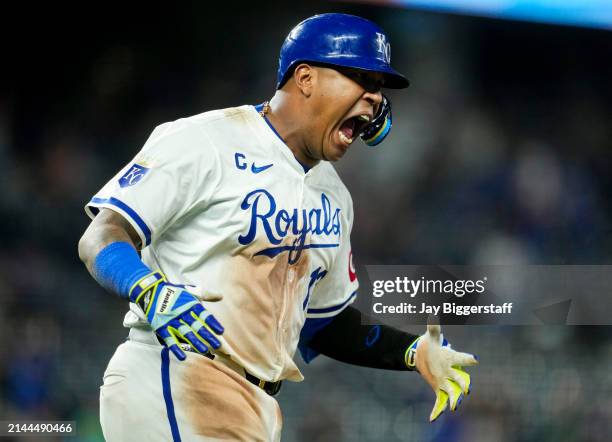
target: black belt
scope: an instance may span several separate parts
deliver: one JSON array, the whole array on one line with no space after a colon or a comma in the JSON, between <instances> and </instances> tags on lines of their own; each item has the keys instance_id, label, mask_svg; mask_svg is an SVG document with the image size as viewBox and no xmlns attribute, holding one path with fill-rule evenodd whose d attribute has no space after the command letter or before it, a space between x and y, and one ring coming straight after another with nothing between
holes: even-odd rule
<instances>
[{"instance_id":1,"label":"black belt","mask_svg":"<svg viewBox=\"0 0 612 442\"><path fill-rule=\"evenodd\" d=\"M280 390L282 385L282 381L270 382L264 381L249 373L245 371L245 376L248 381L262 389L271 396L275 396Z\"/></svg>"},{"instance_id":2,"label":"black belt","mask_svg":"<svg viewBox=\"0 0 612 442\"><path fill-rule=\"evenodd\" d=\"M250 382L264 391L271 396L274 396L279 393L282 385L282 381L272 382L264 381L253 375L249 373L245 369L245 378ZM182 350L190 351L196 354L202 355L212 360L215 360L215 355L209 352L204 354L198 352L193 349L191 345L185 343L181 343L180 346ZM156 335L159 342L164 345L163 341Z\"/></svg>"},{"instance_id":3,"label":"black belt","mask_svg":"<svg viewBox=\"0 0 612 442\"><path fill-rule=\"evenodd\" d=\"M282 381L272 382L264 381L253 375L249 373L245 370L245 378L250 382L264 391L271 396L275 396L281 390ZM205 356L212 360L216 359L215 358L215 354L207 353L202 355ZM192 348L189 351L195 352Z\"/></svg>"}]
</instances>

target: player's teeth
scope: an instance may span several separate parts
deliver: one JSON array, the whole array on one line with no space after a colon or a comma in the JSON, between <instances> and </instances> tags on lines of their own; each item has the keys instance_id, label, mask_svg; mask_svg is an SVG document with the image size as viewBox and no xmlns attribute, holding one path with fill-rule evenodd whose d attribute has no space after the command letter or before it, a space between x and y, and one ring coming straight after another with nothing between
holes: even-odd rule
<instances>
[{"instance_id":1,"label":"player's teeth","mask_svg":"<svg viewBox=\"0 0 612 442\"><path fill-rule=\"evenodd\" d=\"M347 144L351 144L353 140L352 138L348 138L344 133L340 131L339 134L341 141Z\"/></svg>"},{"instance_id":2,"label":"player's teeth","mask_svg":"<svg viewBox=\"0 0 612 442\"><path fill-rule=\"evenodd\" d=\"M369 122L370 120L370 119L369 115L367 115L363 114L365 115L360 115L359 114L358 119L365 122Z\"/></svg>"}]
</instances>

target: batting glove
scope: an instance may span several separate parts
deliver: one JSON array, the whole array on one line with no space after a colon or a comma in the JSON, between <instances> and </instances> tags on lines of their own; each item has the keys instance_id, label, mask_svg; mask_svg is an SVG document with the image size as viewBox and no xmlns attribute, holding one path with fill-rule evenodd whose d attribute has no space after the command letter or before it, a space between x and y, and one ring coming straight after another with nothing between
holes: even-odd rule
<instances>
[{"instance_id":1,"label":"batting glove","mask_svg":"<svg viewBox=\"0 0 612 442\"><path fill-rule=\"evenodd\" d=\"M406 363L410 368L415 368L432 388L436 395L436 400L430 415L430 422L436 420L446 409L450 405L451 411L455 411L461 402L464 395L468 395L470 391L470 375L460 368L464 366L470 366L478 364L478 358L474 355L453 350L441 333L440 325L428 325L426 333L415 340L406 351Z\"/></svg>"},{"instance_id":2,"label":"batting glove","mask_svg":"<svg viewBox=\"0 0 612 442\"><path fill-rule=\"evenodd\" d=\"M208 346L217 349L222 345L216 335L221 335L224 329L214 316L203 307L200 301L219 301L222 296L197 293L199 290L194 286L187 291L184 285L171 284L167 282L165 276L159 272L153 272L143 278L130 289L130 300L140 306L152 328L174 354L178 360L183 361L187 357L178 344L180 340L191 345L194 349L203 354L209 351Z\"/></svg>"}]
</instances>

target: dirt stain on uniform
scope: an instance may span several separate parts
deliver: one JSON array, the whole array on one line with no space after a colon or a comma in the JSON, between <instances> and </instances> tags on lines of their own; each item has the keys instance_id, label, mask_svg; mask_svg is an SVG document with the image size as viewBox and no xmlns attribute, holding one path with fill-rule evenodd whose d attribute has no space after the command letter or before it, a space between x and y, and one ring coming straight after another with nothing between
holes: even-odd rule
<instances>
[{"instance_id":1,"label":"dirt stain on uniform","mask_svg":"<svg viewBox=\"0 0 612 442\"><path fill-rule=\"evenodd\" d=\"M233 291L224 300L236 304L232 307L241 314L236 316L236 322L226 325L227 332L224 336L234 349L240 353L240 358L249 364L258 365L267 359L274 358L274 365L286 365L288 356L284 352L287 342L292 339L291 333L295 333L293 325L298 319L294 317L300 311L308 286L308 276L310 264L309 250L303 250L296 263L289 264L287 252L273 258L253 255L263 247L251 246L238 255L232 256L227 267L227 287ZM292 361L289 371L297 377L302 378ZM286 238L287 244L292 244L293 238ZM271 354L272 349L277 354Z\"/></svg>"},{"instance_id":2,"label":"dirt stain on uniform","mask_svg":"<svg viewBox=\"0 0 612 442\"><path fill-rule=\"evenodd\" d=\"M183 380L182 396L188 411L188 417L195 433L206 437L225 440L266 441L270 439L269 430L265 427L260 401L257 397L256 387L251 384L244 378L223 364L212 361L202 356L184 362L189 362Z\"/></svg>"}]
</instances>

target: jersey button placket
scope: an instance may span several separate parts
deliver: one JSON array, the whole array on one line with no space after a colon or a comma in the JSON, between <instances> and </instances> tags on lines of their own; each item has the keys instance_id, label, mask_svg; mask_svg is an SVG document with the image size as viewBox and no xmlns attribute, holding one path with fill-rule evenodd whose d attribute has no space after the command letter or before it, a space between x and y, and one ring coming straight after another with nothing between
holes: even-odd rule
<instances>
[{"instance_id":1,"label":"jersey button placket","mask_svg":"<svg viewBox=\"0 0 612 442\"><path fill-rule=\"evenodd\" d=\"M286 319L288 307L288 295L287 291L296 276L296 272L292 265L287 265L287 268L284 280L284 284L282 300L282 304L280 309L280 313L278 317L278 333L277 337L280 348L286 348L289 332ZM297 210L298 216L296 222L297 231L301 231L303 227L302 216L301 216L303 204L304 184L304 174L300 179L299 184L295 182L287 183L290 185L294 183L299 185L293 188L299 187L299 191L294 194L294 199L297 203ZM278 259L290 259L286 256Z\"/></svg>"}]
</instances>

